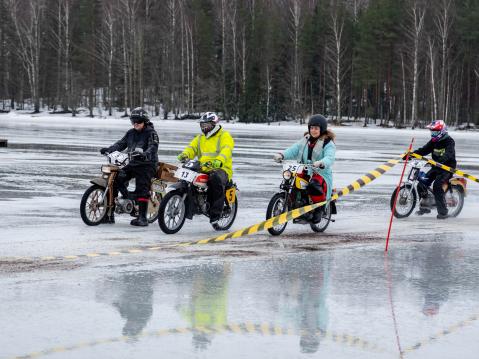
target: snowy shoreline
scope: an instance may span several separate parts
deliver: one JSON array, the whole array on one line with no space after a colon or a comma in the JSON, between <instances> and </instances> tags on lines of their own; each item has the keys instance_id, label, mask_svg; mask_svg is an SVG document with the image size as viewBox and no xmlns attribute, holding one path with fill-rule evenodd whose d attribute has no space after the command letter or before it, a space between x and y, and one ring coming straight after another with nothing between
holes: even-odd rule
<instances>
[{"instance_id":1,"label":"snowy shoreline","mask_svg":"<svg viewBox=\"0 0 479 359\"><path fill-rule=\"evenodd\" d=\"M89 127L87 126L111 128L129 126L129 121L128 117L93 117L85 116L80 114L73 118L70 114L52 114L48 112L42 112L37 114L33 114L28 111L12 111L8 113L0 113L0 124L6 120L11 120L20 121L26 124L44 124L44 121L48 121L51 126L56 128L60 126L71 127ZM413 135L428 135L428 130L420 128L413 129L409 128L400 129L392 127L385 127L373 124L368 124L365 128L362 121L355 121L339 126L331 124L329 125L333 131L361 131L366 133L370 131L382 131L390 134L392 130ZM297 130L299 127L304 129L307 125L291 121L280 121L282 122L260 123L226 122L221 123L225 128L246 129L250 129L254 126L258 129L265 130L269 130L273 127L275 131L282 131ZM160 118L160 116L152 117L153 123L159 126L176 126L181 125L197 127L197 121L190 119L179 120L169 119L165 120ZM475 136L476 131L467 131L451 129L450 132L456 136Z\"/></svg>"}]
</instances>

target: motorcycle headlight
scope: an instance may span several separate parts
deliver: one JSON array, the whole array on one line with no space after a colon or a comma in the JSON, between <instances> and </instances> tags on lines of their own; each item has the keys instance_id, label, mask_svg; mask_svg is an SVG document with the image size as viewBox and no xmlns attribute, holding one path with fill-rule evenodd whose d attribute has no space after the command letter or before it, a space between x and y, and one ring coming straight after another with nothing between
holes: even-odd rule
<instances>
[{"instance_id":1,"label":"motorcycle headlight","mask_svg":"<svg viewBox=\"0 0 479 359\"><path fill-rule=\"evenodd\" d=\"M283 173L283 177L286 181L287 180L291 179L292 175L291 171L287 170L286 169Z\"/></svg>"},{"instance_id":2,"label":"motorcycle headlight","mask_svg":"<svg viewBox=\"0 0 479 359\"><path fill-rule=\"evenodd\" d=\"M111 167L107 165L102 165L101 168L101 172L106 174L110 174L111 172Z\"/></svg>"}]
</instances>

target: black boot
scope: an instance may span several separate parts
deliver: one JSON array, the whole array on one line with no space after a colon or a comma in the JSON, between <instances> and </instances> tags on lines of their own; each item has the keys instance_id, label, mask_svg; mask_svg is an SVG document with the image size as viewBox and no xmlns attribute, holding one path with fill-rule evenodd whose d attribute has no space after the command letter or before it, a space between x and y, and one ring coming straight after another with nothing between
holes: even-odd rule
<instances>
[{"instance_id":1,"label":"black boot","mask_svg":"<svg viewBox=\"0 0 479 359\"><path fill-rule=\"evenodd\" d=\"M449 217L448 214L449 213L444 213L446 214L437 214L437 219L445 219Z\"/></svg>"},{"instance_id":2,"label":"black boot","mask_svg":"<svg viewBox=\"0 0 479 359\"><path fill-rule=\"evenodd\" d=\"M139 209L139 213L138 218L134 219L130 222L131 225L136 226L148 226L148 222L146 216L147 214L148 202L141 201L138 205Z\"/></svg>"},{"instance_id":3,"label":"black boot","mask_svg":"<svg viewBox=\"0 0 479 359\"><path fill-rule=\"evenodd\" d=\"M319 207L314 210L312 218L312 223L315 224L319 223L322 219L323 215L323 207Z\"/></svg>"}]
</instances>

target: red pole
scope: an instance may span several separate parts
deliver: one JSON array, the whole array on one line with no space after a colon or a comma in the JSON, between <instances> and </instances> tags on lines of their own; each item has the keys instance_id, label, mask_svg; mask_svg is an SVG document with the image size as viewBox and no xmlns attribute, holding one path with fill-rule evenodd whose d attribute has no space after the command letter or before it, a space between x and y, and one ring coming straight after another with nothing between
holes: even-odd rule
<instances>
[{"instance_id":1,"label":"red pole","mask_svg":"<svg viewBox=\"0 0 479 359\"><path fill-rule=\"evenodd\" d=\"M386 242L386 246L385 250L387 253L388 249L388 245L391 231L392 227L392 224L396 207L397 200L399 193L400 187L402 183L405 171L409 158L409 154L412 150L412 147L414 142L414 138L412 138L412 140L409 146L405 161L400 179L400 180L397 186L395 197L391 214L388 232Z\"/></svg>"}]
</instances>

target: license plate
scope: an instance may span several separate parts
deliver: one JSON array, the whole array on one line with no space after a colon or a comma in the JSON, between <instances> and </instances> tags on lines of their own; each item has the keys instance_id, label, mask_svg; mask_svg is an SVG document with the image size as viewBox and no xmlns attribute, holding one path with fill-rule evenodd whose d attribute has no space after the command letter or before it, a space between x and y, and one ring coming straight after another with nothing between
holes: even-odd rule
<instances>
[{"instance_id":1,"label":"license plate","mask_svg":"<svg viewBox=\"0 0 479 359\"><path fill-rule=\"evenodd\" d=\"M227 200L229 204L233 204L235 201L235 188L233 187L227 190L226 189L225 195Z\"/></svg>"},{"instance_id":2,"label":"license plate","mask_svg":"<svg viewBox=\"0 0 479 359\"><path fill-rule=\"evenodd\" d=\"M285 171L287 170L293 173L297 172L301 166L300 164L284 164L283 167L283 171Z\"/></svg>"},{"instance_id":3,"label":"license plate","mask_svg":"<svg viewBox=\"0 0 479 359\"><path fill-rule=\"evenodd\" d=\"M182 180L189 182L193 182L197 174L197 172L184 168L178 168L180 169L176 170L174 176L179 179Z\"/></svg>"}]
</instances>

